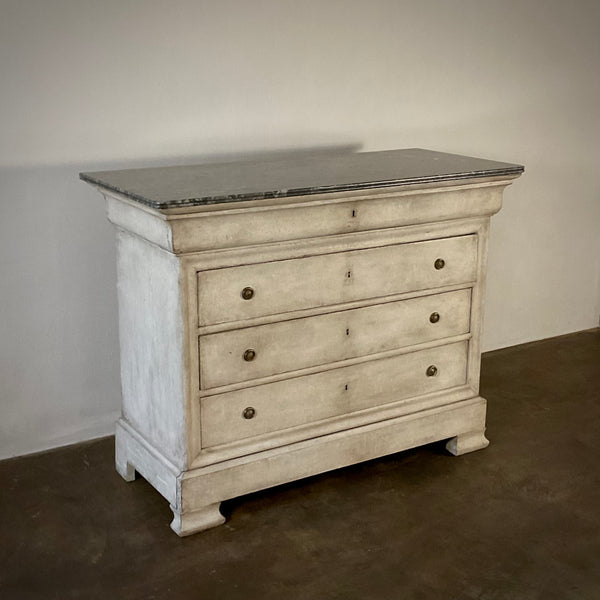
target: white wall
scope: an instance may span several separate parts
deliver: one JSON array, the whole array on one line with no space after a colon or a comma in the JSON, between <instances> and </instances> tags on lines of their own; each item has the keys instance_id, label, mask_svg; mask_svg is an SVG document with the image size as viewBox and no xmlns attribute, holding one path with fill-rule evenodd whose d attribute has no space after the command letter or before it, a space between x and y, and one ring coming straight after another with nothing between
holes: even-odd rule
<instances>
[{"instance_id":1,"label":"white wall","mask_svg":"<svg viewBox=\"0 0 600 600\"><path fill-rule=\"evenodd\" d=\"M101 197L77 179L77 171L211 159L269 151L347 145L367 151L416 146L526 164L526 174L506 191L504 210L493 220L485 340L486 350L597 326L600 310L600 191L598 164L600 85L600 3L593 1L461 0L224 0L216 1L150 0L0 0L0 311L0 458L110 433L119 409L118 349L113 234L105 218Z\"/></svg>"}]
</instances>

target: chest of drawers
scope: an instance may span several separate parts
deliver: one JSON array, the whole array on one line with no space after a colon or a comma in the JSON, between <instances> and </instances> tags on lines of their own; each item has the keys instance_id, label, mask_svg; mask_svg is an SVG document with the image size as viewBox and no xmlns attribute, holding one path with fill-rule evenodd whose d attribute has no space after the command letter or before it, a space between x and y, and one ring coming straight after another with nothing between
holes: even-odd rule
<instances>
[{"instance_id":1,"label":"chest of drawers","mask_svg":"<svg viewBox=\"0 0 600 600\"><path fill-rule=\"evenodd\" d=\"M338 155L324 154L291 159L86 173L81 178L97 187L106 198L109 219L117 228L119 323L121 352L122 412L116 431L116 470L129 481L139 472L170 502L174 517L171 527L181 536L224 523L218 507L222 500L438 440L447 440L447 450L456 455L485 447L485 400L478 395L481 327L489 218L500 209L503 189L524 170L522 166L416 149L394 151Z\"/></svg>"}]
</instances>

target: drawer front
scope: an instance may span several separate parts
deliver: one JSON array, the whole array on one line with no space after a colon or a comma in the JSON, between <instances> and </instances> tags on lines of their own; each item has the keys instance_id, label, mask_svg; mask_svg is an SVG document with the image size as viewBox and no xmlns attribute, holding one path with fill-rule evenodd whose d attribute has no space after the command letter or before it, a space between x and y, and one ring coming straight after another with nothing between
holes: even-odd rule
<instances>
[{"instance_id":1,"label":"drawer front","mask_svg":"<svg viewBox=\"0 0 600 600\"><path fill-rule=\"evenodd\" d=\"M223 323L358 300L470 282L476 279L477 247L477 235L467 235L458 237L389 246L259 264L198 272L198 312L200 325ZM436 259L443 259L443 267L439 261L436 268Z\"/></svg>"},{"instance_id":2,"label":"drawer front","mask_svg":"<svg viewBox=\"0 0 600 600\"><path fill-rule=\"evenodd\" d=\"M206 389L371 354L469 332L471 291L465 289L445 293L314 316L202 336L199 340L201 389Z\"/></svg>"},{"instance_id":3,"label":"drawer front","mask_svg":"<svg viewBox=\"0 0 600 600\"><path fill-rule=\"evenodd\" d=\"M468 343L465 341L389 358L381 359L319 373L212 396L201 399L201 424L202 446L209 447L350 413L465 384L466 380ZM427 369L434 365L437 370L435 375L427 375Z\"/></svg>"},{"instance_id":4,"label":"drawer front","mask_svg":"<svg viewBox=\"0 0 600 600\"><path fill-rule=\"evenodd\" d=\"M452 219L490 215L500 210L503 185L466 189L462 186L457 189L447 188L443 191L417 191L413 194L390 189L369 192L378 195L383 191L388 197L375 197L323 204L314 196L294 200L309 202L302 206L265 206L265 200L257 201L256 208L242 208L236 203L223 210L213 204L214 212L202 212L193 216L171 220L172 234L172 246L176 252L192 252L310 238L355 232L446 221Z\"/></svg>"}]
</instances>

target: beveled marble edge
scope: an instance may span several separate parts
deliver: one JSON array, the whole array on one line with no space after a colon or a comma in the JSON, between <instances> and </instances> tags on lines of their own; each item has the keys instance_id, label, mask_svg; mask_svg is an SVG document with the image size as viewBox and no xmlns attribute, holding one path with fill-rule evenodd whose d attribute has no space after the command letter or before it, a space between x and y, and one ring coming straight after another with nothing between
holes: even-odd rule
<instances>
[{"instance_id":1,"label":"beveled marble edge","mask_svg":"<svg viewBox=\"0 0 600 600\"><path fill-rule=\"evenodd\" d=\"M112 172L84 172L79 174L81 180L107 190L119 193L150 208L161 210L191 206L205 206L218 204L262 200L278 198L308 196L317 194L350 192L380 188L425 184L487 177L508 176L517 176L525 171L522 165L493 161L418 149L406 149L433 155L466 159L470 158L476 162L488 162L502 167L459 171L451 173L432 174L409 177L389 178L389 179L304 187L214 195L190 197L160 201L109 182L104 178ZM210 163L199 167L210 169ZM379 153L357 153L367 155L374 155ZM146 169L132 170L130 171L142 171ZM400 150L387 152L404 152Z\"/></svg>"}]
</instances>

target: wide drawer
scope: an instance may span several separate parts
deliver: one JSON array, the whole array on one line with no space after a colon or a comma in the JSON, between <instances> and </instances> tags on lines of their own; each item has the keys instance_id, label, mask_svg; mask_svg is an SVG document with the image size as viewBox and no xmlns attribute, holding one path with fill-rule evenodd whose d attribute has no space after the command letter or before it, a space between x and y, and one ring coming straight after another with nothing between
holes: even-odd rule
<instances>
[{"instance_id":1,"label":"wide drawer","mask_svg":"<svg viewBox=\"0 0 600 600\"><path fill-rule=\"evenodd\" d=\"M209 447L350 413L465 384L466 380L468 343L466 341L372 361L319 373L207 397L201 399L201 425L202 447ZM435 375L427 374L433 372L432 365L436 368Z\"/></svg>"},{"instance_id":2,"label":"wide drawer","mask_svg":"<svg viewBox=\"0 0 600 600\"><path fill-rule=\"evenodd\" d=\"M364 356L469 332L471 290L463 289L456 291L297 319L202 336L199 339L200 367L200 383L202 390L357 357Z\"/></svg>"},{"instance_id":3,"label":"wide drawer","mask_svg":"<svg viewBox=\"0 0 600 600\"><path fill-rule=\"evenodd\" d=\"M476 276L477 238L473 235L410 243L303 258L197 272L199 326L222 323L346 302L475 281Z\"/></svg>"}]
</instances>

